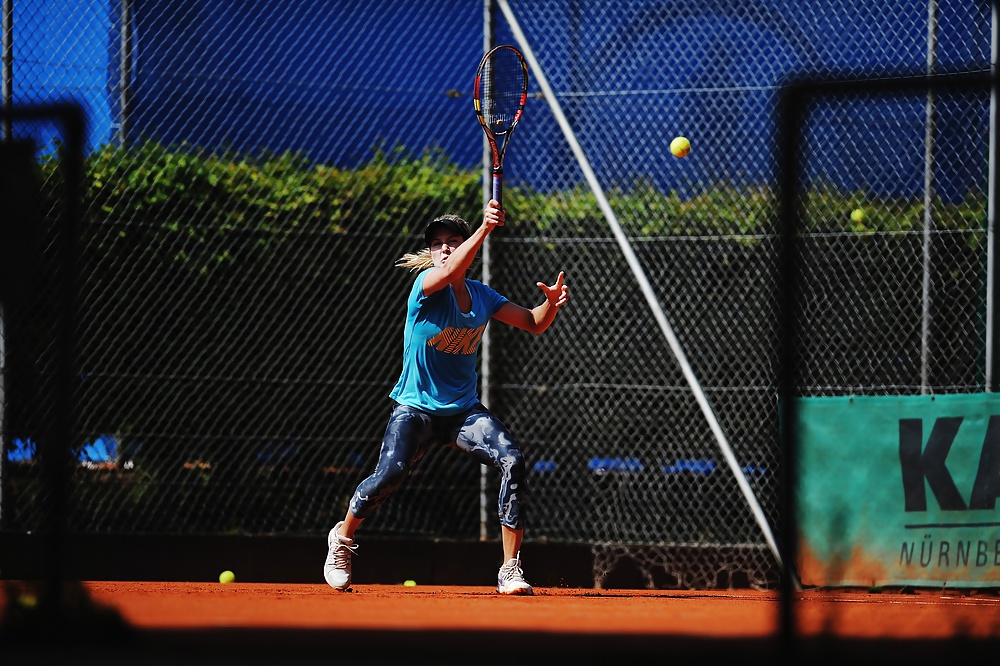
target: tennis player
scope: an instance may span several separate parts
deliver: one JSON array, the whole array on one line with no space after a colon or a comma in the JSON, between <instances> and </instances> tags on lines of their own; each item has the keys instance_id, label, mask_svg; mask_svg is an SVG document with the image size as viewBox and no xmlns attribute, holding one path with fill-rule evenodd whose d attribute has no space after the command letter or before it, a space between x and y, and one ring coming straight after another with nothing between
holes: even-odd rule
<instances>
[{"instance_id":1,"label":"tennis player","mask_svg":"<svg viewBox=\"0 0 1000 666\"><path fill-rule=\"evenodd\" d=\"M546 300L531 310L516 304L483 283L465 277L486 237L504 222L504 214L497 201L491 199L485 210L482 225L473 233L465 220L451 214L438 217L427 225L424 238L428 248L416 253L404 255L396 264L418 272L408 297L403 343L403 369L389 396L394 402L374 472L360 483L351 499L345 518L330 530L324 576L329 585L338 590L350 589L352 555L357 548L353 535L363 521L404 482L413 466L434 446L453 446L500 472L498 509L502 535L503 563L498 572L497 593L512 595L532 595L532 588L525 579L520 560L526 504L525 463L517 442L502 422L481 403L478 396L477 355L483 332L491 319L538 335L547 329L570 296L561 271L553 285L537 282Z\"/></svg>"}]
</instances>

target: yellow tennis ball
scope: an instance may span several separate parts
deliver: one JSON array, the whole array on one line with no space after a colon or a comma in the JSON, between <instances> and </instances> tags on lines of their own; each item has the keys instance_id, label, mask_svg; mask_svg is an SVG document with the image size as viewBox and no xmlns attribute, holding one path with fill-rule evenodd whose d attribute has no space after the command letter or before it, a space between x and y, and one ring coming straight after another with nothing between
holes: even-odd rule
<instances>
[{"instance_id":1,"label":"yellow tennis ball","mask_svg":"<svg viewBox=\"0 0 1000 666\"><path fill-rule=\"evenodd\" d=\"M686 156L689 152L691 147L690 141L686 137L678 136L670 142L670 151L675 157L682 158Z\"/></svg>"},{"instance_id":2,"label":"yellow tennis ball","mask_svg":"<svg viewBox=\"0 0 1000 666\"><path fill-rule=\"evenodd\" d=\"M852 211L850 216L852 221L856 223L859 223L863 221L865 217L865 214L862 208L857 208Z\"/></svg>"},{"instance_id":3,"label":"yellow tennis ball","mask_svg":"<svg viewBox=\"0 0 1000 666\"><path fill-rule=\"evenodd\" d=\"M417 585L417 584L414 580L410 579L407 579L403 584L404 586L409 587L413 587Z\"/></svg>"},{"instance_id":4,"label":"yellow tennis ball","mask_svg":"<svg viewBox=\"0 0 1000 666\"><path fill-rule=\"evenodd\" d=\"M231 583L235 581L235 576L233 572L229 570L224 570L219 576L219 582L224 584Z\"/></svg>"}]
</instances>

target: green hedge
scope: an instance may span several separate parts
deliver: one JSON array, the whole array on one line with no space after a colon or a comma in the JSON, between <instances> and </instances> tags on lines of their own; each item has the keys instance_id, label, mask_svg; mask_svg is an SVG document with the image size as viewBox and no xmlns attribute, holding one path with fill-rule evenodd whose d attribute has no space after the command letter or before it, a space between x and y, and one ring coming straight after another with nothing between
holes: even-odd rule
<instances>
[{"instance_id":1,"label":"green hedge","mask_svg":"<svg viewBox=\"0 0 1000 666\"><path fill-rule=\"evenodd\" d=\"M151 225L217 247L216 261L231 261L233 248L226 238L235 232L257 231L278 237L284 232L307 230L339 234L366 231L411 234L424 223L415 220L414 211L457 211L476 220L482 203L481 170L460 168L438 149L416 153L401 147L376 149L370 162L352 170L316 163L292 152L251 156L233 153L210 154L186 144L171 147L147 140L127 149L106 144L85 159L85 202L88 217ZM606 194L626 232L637 237L685 234L748 235L773 232L777 213L777 196L767 187L736 187L720 183L684 199L674 191L662 192L643 178L626 187L611 188ZM809 192L804 203L804 218L814 231L893 232L923 229L923 202L921 197L889 199L818 185ZM568 191L546 192L511 185L507 188L510 222L525 232L550 235L607 234L607 227L593 193L584 184ZM963 202L934 201L934 221L937 229L984 230L987 201L982 193L970 193ZM57 158L50 155L41 161L44 183L58 184ZM852 220L851 212L859 208L866 213L861 221ZM55 209L58 190L52 186L50 210Z\"/></svg>"}]
</instances>

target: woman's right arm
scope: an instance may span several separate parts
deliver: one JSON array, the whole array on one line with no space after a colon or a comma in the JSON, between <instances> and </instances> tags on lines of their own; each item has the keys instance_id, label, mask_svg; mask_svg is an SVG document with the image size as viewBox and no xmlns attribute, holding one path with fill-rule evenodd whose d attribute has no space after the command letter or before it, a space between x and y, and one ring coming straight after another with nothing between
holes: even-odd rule
<instances>
[{"instance_id":1,"label":"woman's right arm","mask_svg":"<svg viewBox=\"0 0 1000 666\"><path fill-rule=\"evenodd\" d=\"M487 235L495 228L503 225L504 213L500 208L497 201L491 200L485 209L483 222L470 237L452 253L444 264L427 271L424 277L422 289L425 296L440 290L452 283L457 279L464 278Z\"/></svg>"}]
</instances>

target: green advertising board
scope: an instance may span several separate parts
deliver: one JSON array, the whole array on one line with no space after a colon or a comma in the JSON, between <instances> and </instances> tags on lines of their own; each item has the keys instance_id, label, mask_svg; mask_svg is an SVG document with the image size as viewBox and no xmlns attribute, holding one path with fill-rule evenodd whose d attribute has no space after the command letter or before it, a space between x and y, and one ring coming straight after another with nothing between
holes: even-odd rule
<instances>
[{"instance_id":1,"label":"green advertising board","mask_svg":"<svg viewBox=\"0 0 1000 666\"><path fill-rule=\"evenodd\" d=\"M794 438L798 456L796 494L799 537L797 567L801 581L807 585L863 586L886 585L1000 587L1000 510L996 507L1000 489L1000 394L965 394L929 396L877 396L805 398L796 399Z\"/></svg>"}]
</instances>

